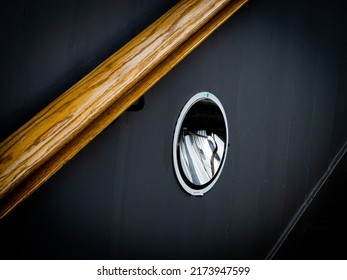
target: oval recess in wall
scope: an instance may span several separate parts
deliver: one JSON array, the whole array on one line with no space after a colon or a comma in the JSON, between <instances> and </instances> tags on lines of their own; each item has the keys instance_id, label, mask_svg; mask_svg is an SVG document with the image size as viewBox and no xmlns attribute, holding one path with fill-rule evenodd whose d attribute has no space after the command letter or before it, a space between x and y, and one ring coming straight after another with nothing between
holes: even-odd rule
<instances>
[{"instance_id":1,"label":"oval recess in wall","mask_svg":"<svg viewBox=\"0 0 347 280\"><path fill-rule=\"evenodd\" d=\"M200 92L192 97L185 105L181 111L177 121L174 133L173 146L173 162L176 176L179 182L185 191L192 195L201 196L212 188L218 179L222 171L227 153L228 143L228 126L225 112L223 106L216 96L208 92Z\"/></svg>"}]
</instances>

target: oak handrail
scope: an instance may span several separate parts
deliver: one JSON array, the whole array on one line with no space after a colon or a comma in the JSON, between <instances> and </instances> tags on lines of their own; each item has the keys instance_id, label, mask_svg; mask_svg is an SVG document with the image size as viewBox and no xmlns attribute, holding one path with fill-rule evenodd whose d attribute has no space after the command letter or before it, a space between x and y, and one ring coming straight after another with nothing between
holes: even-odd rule
<instances>
[{"instance_id":1,"label":"oak handrail","mask_svg":"<svg viewBox=\"0 0 347 280\"><path fill-rule=\"evenodd\" d=\"M195 48L209 35L249 0L183 0L175 6L142 32L40 112L0 144L0 219L5 216L40 186L139 98L152 86Z\"/></svg>"}]
</instances>

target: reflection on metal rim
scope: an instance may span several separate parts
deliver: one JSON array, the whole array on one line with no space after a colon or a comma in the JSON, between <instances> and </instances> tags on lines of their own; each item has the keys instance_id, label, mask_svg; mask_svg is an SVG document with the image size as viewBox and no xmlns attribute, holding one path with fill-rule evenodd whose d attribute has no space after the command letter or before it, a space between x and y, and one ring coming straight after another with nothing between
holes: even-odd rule
<instances>
[{"instance_id":1,"label":"reflection on metal rim","mask_svg":"<svg viewBox=\"0 0 347 280\"><path fill-rule=\"evenodd\" d=\"M179 145L180 151L179 153L181 166L185 175L189 181L196 185L203 185L209 182L214 177L220 166L223 155L225 144L223 140L215 134L207 135L206 130L200 130L196 132L182 131Z\"/></svg>"}]
</instances>

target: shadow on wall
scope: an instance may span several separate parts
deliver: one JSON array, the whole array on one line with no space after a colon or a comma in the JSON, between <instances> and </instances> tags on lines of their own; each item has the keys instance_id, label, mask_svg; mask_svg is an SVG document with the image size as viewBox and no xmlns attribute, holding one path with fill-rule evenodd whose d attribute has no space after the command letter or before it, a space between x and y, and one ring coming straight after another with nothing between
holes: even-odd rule
<instances>
[{"instance_id":1,"label":"shadow on wall","mask_svg":"<svg viewBox=\"0 0 347 280\"><path fill-rule=\"evenodd\" d=\"M339 259L343 260L347 259L347 229L345 224L347 211L346 196L347 198L347 154L346 153L339 165L314 199L306 211L300 219L273 259L314 259L312 260L325 259L330 260Z\"/></svg>"}]
</instances>

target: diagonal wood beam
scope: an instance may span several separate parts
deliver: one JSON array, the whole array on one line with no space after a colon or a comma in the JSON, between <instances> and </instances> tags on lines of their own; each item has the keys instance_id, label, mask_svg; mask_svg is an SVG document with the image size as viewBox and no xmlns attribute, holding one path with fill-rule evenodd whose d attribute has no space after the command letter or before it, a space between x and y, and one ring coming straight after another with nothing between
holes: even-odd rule
<instances>
[{"instance_id":1,"label":"diagonal wood beam","mask_svg":"<svg viewBox=\"0 0 347 280\"><path fill-rule=\"evenodd\" d=\"M0 219L5 216L38 188L102 131L194 49L216 29L249 0L183 0L175 6L81 80L69 89L4 141L0 146Z\"/></svg>"}]
</instances>

